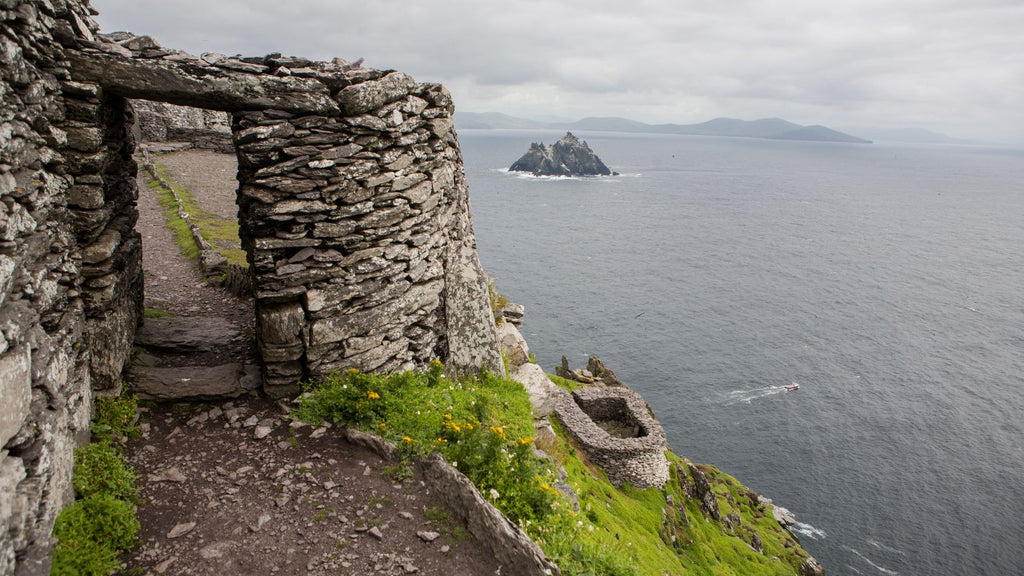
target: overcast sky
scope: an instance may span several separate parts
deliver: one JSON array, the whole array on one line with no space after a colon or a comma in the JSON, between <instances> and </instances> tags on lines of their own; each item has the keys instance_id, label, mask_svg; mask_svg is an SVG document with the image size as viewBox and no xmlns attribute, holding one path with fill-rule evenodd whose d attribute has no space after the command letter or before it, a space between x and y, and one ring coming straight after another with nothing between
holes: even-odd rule
<instances>
[{"instance_id":1,"label":"overcast sky","mask_svg":"<svg viewBox=\"0 0 1024 576\"><path fill-rule=\"evenodd\" d=\"M92 0L103 32L123 30L152 35L166 46L192 52L258 55L276 52L322 60L365 57L365 66L406 71L420 81L441 82L453 92L458 111L494 111L534 118L554 117L621 116L647 122L696 123L720 116L752 119L777 116L802 124L821 124L855 133L875 127L925 127L957 137L1024 143L1024 0L504 0Z\"/></svg>"}]
</instances>

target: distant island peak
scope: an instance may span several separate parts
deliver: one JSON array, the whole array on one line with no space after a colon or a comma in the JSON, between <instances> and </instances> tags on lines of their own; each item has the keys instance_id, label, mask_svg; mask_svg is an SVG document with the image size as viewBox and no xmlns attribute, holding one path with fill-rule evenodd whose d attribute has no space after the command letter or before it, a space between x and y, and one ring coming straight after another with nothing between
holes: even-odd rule
<instances>
[{"instance_id":1,"label":"distant island peak","mask_svg":"<svg viewBox=\"0 0 1024 576\"><path fill-rule=\"evenodd\" d=\"M610 170L591 149L586 142L580 140L570 132L567 133L553 145L546 146L541 142L532 142L526 153L510 166L509 172L526 172L541 176L606 176L619 174Z\"/></svg>"}]
</instances>

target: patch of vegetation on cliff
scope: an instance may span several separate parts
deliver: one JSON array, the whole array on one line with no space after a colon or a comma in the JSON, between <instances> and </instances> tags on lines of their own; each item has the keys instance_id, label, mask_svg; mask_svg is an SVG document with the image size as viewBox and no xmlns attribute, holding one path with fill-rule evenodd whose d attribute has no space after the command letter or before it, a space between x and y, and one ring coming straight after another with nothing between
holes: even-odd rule
<instances>
[{"instance_id":1,"label":"patch of vegetation on cliff","mask_svg":"<svg viewBox=\"0 0 1024 576\"><path fill-rule=\"evenodd\" d=\"M498 292L493 278L488 278L487 284L488 290L488 295L490 307L496 325L504 324L504 318L501 311L509 304L509 299L504 295Z\"/></svg>"},{"instance_id":2,"label":"patch of vegetation on cliff","mask_svg":"<svg viewBox=\"0 0 1024 576\"><path fill-rule=\"evenodd\" d=\"M554 461L534 456L533 423L528 396L520 383L486 374L474 378L446 379L438 361L426 373L366 374L353 370L310 385L292 417L316 424L329 422L375 433L393 442L407 460L437 450L473 481L482 495L529 534L566 576L598 575L615 576L681 574L733 575L792 575L806 556L794 539L773 520L770 509L757 503L756 495L713 467L699 466L714 491L723 522L706 517L694 492L695 483L685 462L669 452L673 476L664 489L616 488L555 424L556 435L536 442ZM565 469L565 482L578 496L578 511L562 491L555 464Z\"/></svg>"},{"instance_id":3,"label":"patch of vegetation on cliff","mask_svg":"<svg viewBox=\"0 0 1024 576\"><path fill-rule=\"evenodd\" d=\"M706 517L701 508L699 499L692 497L693 481L683 460L670 452L671 478L663 489L639 490L627 485L618 490L609 481L606 474L587 460L571 439L556 424L557 438L542 443L540 448L553 455L568 475L567 481L579 498L579 522L583 523L580 539L590 542L592 546L611 551L640 575L686 574L717 575L793 575L807 556L788 532L781 528L766 507L756 508L756 497L731 477L710 466L700 466L716 495L722 518L734 513L735 527ZM540 544L550 556L573 543L546 542ZM754 550L750 545L752 531L762 544L763 553Z\"/></svg>"},{"instance_id":4,"label":"patch of vegetation on cliff","mask_svg":"<svg viewBox=\"0 0 1024 576\"><path fill-rule=\"evenodd\" d=\"M73 480L76 500L61 511L55 522L53 533L58 540L53 559L51 574L58 576L104 576L125 567L117 556L135 545L140 528L136 507L138 500L137 477L124 456L121 443L126 435L133 433L137 406L133 397L124 396L117 399L97 398L96 413L93 423L93 443L75 450Z\"/></svg>"}]
</instances>

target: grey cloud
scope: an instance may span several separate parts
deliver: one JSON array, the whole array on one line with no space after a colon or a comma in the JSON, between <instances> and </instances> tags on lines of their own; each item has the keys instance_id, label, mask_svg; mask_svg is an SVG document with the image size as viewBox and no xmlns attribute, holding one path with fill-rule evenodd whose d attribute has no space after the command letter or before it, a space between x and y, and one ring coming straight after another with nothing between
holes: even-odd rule
<instances>
[{"instance_id":1,"label":"grey cloud","mask_svg":"<svg viewBox=\"0 0 1024 576\"><path fill-rule=\"evenodd\" d=\"M1024 46L1024 9L1018 0L905 0L792 0L781 2L722 0L712 3L694 0L579 1L527 0L510 4L472 0L402 0L350 1L322 0L197 2L193 0L94 0L103 29L151 33L168 45L192 51L262 54L274 51L325 59L365 57L368 65L405 70L421 80L443 82L456 89L461 108L550 115L629 115L650 122L693 122L716 116L791 115L790 120L806 123L868 124L915 123L965 136L1023 140Z\"/></svg>"}]
</instances>

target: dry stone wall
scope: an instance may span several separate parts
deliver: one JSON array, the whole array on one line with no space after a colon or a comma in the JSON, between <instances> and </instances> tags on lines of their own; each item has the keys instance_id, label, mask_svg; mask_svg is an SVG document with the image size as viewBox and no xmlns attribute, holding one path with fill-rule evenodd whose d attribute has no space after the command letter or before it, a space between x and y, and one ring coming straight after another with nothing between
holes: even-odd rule
<instances>
[{"instance_id":1,"label":"dry stone wall","mask_svg":"<svg viewBox=\"0 0 1024 576\"><path fill-rule=\"evenodd\" d=\"M135 137L140 142L169 142L186 144L191 148L206 149L224 153L235 153L231 137L231 115L224 112L144 100L133 100L132 105L136 114Z\"/></svg>"},{"instance_id":2,"label":"dry stone wall","mask_svg":"<svg viewBox=\"0 0 1024 576\"><path fill-rule=\"evenodd\" d=\"M669 465L665 455L668 446L664 431L641 395L627 388L615 387L584 387L561 397L556 401L554 412L565 429L579 444L590 460L606 471L611 481L617 485L627 482L638 488L661 487L670 479ZM619 437L611 435L597 423L610 421L630 429L632 433Z\"/></svg>"},{"instance_id":3,"label":"dry stone wall","mask_svg":"<svg viewBox=\"0 0 1024 576\"><path fill-rule=\"evenodd\" d=\"M259 349L266 366L265 387L288 386L300 378L346 369L385 370L420 367L433 358L446 358L463 367L486 365L498 370L500 363L493 346L485 348L493 357L477 359L464 352L476 334L462 336L456 330L494 325L478 296L487 286L482 276L472 276L464 271L477 272L461 159L451 122L451 98L440 85L419 85L402 73L372 73L365 82L345 87L337 97L351 116L337 118L272 111L236 112L232 128L238 152L243 243L252 256L255 296L259 305ZM464 323L459 317L475 307L480 314ZM473 252L467 261L462 261L462 250Z\"/></svg>"},{"instance_id":4,"label":"dry stone wall","mask_svg":"<svg viewBox=\"0 0 1024 576\"><path fill-rule=\"evenodd\" d=\"M108 187L103 176L131 166L107 161L109 153L125 145L124 136L97 127L124 114L123 101L103 99L94 89L73 82L59 36L91 35L87 5L81 3L0 1L0 174L0 574L48 574L53 541L50 535L55 515L70 500L74 445L88 435L93 385L107 389L114 380L108 368L117 362L118 350L92 368L94 347L114 344L107 331L93 332L99 322L119 323L109 314L136 286L120 272L137 253L129 200L132 190L129 184ZM130 308L124 322L133 323Z\"/></svg>"},{"instance_id":5,"label":"dry stone wall","mask_svg":"<svg viewBox=\"0 0 1024 576\"><path fill-rule=\"evenodd\" d=\"M245 247L249 250L266 392L275 396L297 391L297 381L340 369L382 370L417 367L439 357L454 370L502 369L484 278L477 258L461 156L451 120L452 97L440 85L418 84L405 74L279 56L244 58L207 54L197 57L164 48L149 37L99 35L87 0L0 0L0 285L0 574L48 574L54 516L70 500L73 447L87 438L94 393L115 394L141 318L143 282L136 208L135 113L129 99L140 98L231 113L232 140L240 163L239 215Z\"/></svg>"},{"instance_id":6,"label":"dry stone wall","mask_svg":"<svg viewBox=\"0 0 1024 576\"><path fill-rule=\"evenodd\" d=\"M70 53L73 73L80 82L97 84L106 93L128 98L147 98L232 112L232 136L239 162L239 217L243 246L250 255L265 391L276 396L296 393L299 381L342 369L381 370L413 368L439 357L455 370L502 369L482 271L477 257L460 150L452 125L453 104L449 93L438 84L420 84L401 72L357 69L338 59L329 63L276 55L249 59L208 53L198 57L163 48L152 38L123 35L99 39L118 42L83 43Z\"/></svg>"}]
</instances>

